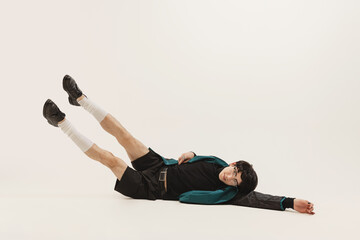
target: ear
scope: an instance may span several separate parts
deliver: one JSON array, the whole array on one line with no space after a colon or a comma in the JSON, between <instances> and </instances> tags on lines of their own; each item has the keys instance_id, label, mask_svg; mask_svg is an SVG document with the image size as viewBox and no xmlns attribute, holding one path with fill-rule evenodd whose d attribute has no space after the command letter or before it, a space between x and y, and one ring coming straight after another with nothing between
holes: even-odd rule
<instances>
[{"instance_id":1,"label":"ear","mask_svg":"<svg viewBox=\"0 0 360 240\"><path fill-rule=\"evenodd\" d=\"M230 163L230 166L235 166L236 164L236 162L232 162L234 163Z\"/></svg>"}]
</instances>

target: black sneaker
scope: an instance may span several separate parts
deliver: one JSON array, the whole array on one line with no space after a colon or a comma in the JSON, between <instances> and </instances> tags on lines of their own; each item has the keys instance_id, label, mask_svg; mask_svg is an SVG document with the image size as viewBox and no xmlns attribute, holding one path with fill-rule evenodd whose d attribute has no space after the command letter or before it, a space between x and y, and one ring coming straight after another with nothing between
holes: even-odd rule
<instances>
[{"instance_id":1,"label":"black sneaker","mask_svg":"<svg viewBox=\"0 0 360 240\"><path fill-rule=\"evenodd\" d=\"M57 106L52 100L48 99L45 103L43 107L43 116L47 119L48 123L56 127L58 127L58 122L62 121L65 117L66 115L62 112L60 110Z\"/></svg>"},{"instance_id":2,"label":"black sneaker","mask_svg":"<svg viewBox=\"0 0 360 240\"><path fill-rule=\"evenodd\" d=\"M67 92L69 96L68 98L69 102L72 105L79 106L81 105L77 102L77 98L78 98L83 95L82 91L80 90L75 81L71 76L67 75L65 75L63 79L63 89ZM86 98L86 95L85 96Z\"/></svg>"}]
</instances>

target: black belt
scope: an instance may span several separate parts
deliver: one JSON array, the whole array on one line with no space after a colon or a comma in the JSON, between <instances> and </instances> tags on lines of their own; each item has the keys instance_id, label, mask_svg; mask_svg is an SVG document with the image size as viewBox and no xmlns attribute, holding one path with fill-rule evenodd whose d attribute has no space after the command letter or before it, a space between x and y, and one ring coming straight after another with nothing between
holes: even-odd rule
<instances>
[{"instance_id":1,"label":"black belt","mask_svg":"<svg viewBox=\"0 0 360 240\"><path fill-rule=\"evenodd\" d=\"M166 193L165 184L167 173L167 167L164 167L164 168L160 170L159 178L158 182L159 180L160 190L160 195L162 199L165 194Z\"/></svg>"}]
</instances>

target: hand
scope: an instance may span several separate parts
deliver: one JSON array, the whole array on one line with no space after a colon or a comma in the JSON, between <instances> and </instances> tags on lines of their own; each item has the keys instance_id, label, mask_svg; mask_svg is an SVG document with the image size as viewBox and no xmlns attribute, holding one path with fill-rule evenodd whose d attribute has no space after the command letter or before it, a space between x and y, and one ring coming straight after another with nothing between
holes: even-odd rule
<instances>
[{"instance_id":1,"label":"hand","mask_svg":"<svg viewBox=\"0 0 360 240\"><path fill-rule=\"evenodd\" d=\"M189 161L190 159L194 157L194 156L193 152L186 152L188 153L183 153L178 159L178 163L179 165L184 162L185 163Z\"/></svg>"},{"instance_id":2,"label":"hand","mask_svg":"<svg viewBox=\"0 0 360 240\"><path fill-rule=\"evenodd\" d=\"M312 211L315 209L314 208L314 204L309 202L309 201L301 199L294 199L294 210L295 210L301 213L307 213L312 215L316 213Z\"/></svg>"}]
</instances>

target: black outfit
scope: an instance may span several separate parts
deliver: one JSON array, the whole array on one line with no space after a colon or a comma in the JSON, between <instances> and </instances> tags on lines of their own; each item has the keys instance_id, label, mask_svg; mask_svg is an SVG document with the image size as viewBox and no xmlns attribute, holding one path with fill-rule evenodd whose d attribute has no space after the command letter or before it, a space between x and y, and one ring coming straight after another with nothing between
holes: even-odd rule
<instances>
[{"instance_id":1,"label":"black outfit","mask_svg":"<svg viewBox=\"0 0 360 240\"><path fill-rule=\"evenodd\" d=\"M222 182L218 177L220 173L224 167L222 167L216 164L205 162L207 161L200 161L189 164L185 163L178 165L172 165L168 166L167 175L167 194L165 195L166 199L171 200L169 199L177 200L179 195L185 192L193 190L205 190L214 191L221 188L225 188L227 185Z\"/></svg>"},{"instance_id":2,"label":"black outfit","mask_svg":"<svg viewBox=\"0 0 360 240\"><path fill-rule=\"evenodd\" d=\"M158 180L159 179L160 171L165 165L163 161L161 156L149 148L149 152L143 156L131 162L135 170L134 170L129 167L127 167L120 181L117 179L116 181L115 190L123 194L123 195L137 199L146 199L153 200L161 198L161 187Z\"/></svg>"},{"instance_id":3,"label":"black outfit","mask_svg":"<svg viewBox=\"0 0 360 240\"><path fill-rule=\"evenodd\" d=\"M200 161L189 164L185 163L178 165L172 165L166 166L161 156L149 148L149 152L143 156L133 161L132 164L135 170L127 167L121 179L117 179L114 189L126 196L138 199L146 199L153 200L157 199L172 200L178 200L179 195L185 192L193 190L208 190L212 191L228 186L217 177L224 167L211 163ZM239 194L229 201L221 204L229 204L270 209L281 210L280 202L284 197L270 195L253 191L246 195ZM167 167L167 191L164 196L163 186L159 181L160 171ZM287 198L281 203L284 209L288 207L293 208L293 198Z\"/></svg>"}]
</instances>

